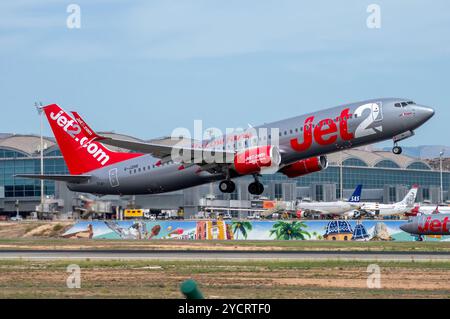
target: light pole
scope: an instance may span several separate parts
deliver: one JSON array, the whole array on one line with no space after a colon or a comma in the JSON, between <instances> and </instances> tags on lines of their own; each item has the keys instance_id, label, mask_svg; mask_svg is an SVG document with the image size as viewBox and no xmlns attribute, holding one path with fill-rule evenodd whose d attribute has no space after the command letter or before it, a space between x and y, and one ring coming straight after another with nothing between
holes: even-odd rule
<instances>
[{"instance_id":1,"label":"light pole","mask_svg":"<svg viewBox=\"0 0 450 319\"><path fill-rule=\"evenodd\" d=\"M340 200L343 201L343 155L343 151L341 151L340 154Z\"/></svg>"},{"instance_id":2,"label":"light pole","mask_svg":"<svg viewBox=\"0 0 450 319\"><path fill-rule=\"evenodd\" d=\"M442 150L439 155L440 159L440 184L441 198L441 202L444 203L444 199L443 182L443 157L444 153Z\"/></svg>"},{"instance_id":3,"label":"light pole","mask_svg":"<svg viewBox=\"0 0 450 319\"><path fill-rule=\"evenodd\" d=\"M40 101L39 103L35 103L36 108L38 113L40 117L40 174L43 175L44 173L44 169L43 150L44 146L43 139L43 113L42 104ZM40 182L41 194L40 209L40 213L42 213L44 205L44 181L42 178Z\"/></svg>"}]
</instances>

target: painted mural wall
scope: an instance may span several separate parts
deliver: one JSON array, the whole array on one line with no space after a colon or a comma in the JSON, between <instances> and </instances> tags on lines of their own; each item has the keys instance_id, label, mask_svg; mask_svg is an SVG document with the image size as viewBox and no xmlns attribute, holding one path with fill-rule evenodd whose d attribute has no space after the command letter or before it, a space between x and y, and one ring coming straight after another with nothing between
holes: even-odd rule
<instances>
[{"instance_id":1,"label":"painted mural wall","mask_svg":"<svg viewBox=\"0 0 450 319\"><path fill-rule=\"evenodd\" d=\"M414 241L419 239L403 231L399 228L406 221L390 221L368 220L358 221L354 220L346 221L342 220L320 221L233 221L211 220L183 221L135 221L80 221L64 233L63 237L68 238L113 239L142 240L164 239L187 240L296 240L379 241ZM450 241L450 236L424 236L425 241Z\"/></svg>"}]
</instances>

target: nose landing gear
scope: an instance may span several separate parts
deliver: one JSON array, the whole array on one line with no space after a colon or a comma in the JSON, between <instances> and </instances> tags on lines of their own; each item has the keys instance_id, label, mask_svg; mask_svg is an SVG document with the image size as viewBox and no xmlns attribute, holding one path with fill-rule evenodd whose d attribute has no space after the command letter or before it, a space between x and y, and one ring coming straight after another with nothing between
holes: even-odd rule
<instances>
[{"instance_id":1,"label":"nose landing gear","mask_svg":"<svg viewBox=\"0 0 450 319\"><path fill-rule=\"evenodd\" d=\"M392 150L392 151L395 155L399 155L402 154L402 150L403 151L401 147L396 144L395 145Z\"/></svg>"},{"instance_id":2,"label":"nose landing gear","mask_svg":"<svg viewBox=\"0 0 450 319\"><path fill-rule=\"evenodd\" d=\"M392 152L396 155L398 155L402 154L402 149L399 145L398 147L398 142L402 141L415 135L414 131L410 130L406 131L393 137L394 146L392 150Z\"/></svg>"}]
</instances>

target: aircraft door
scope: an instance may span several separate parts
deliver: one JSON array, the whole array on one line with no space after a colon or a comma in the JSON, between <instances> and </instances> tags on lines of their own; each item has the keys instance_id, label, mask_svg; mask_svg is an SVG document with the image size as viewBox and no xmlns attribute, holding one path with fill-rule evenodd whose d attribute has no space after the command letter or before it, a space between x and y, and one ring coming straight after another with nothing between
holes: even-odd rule
<instances>
[{"instance_id":1,"label":"aircraft door","mask_svg":"<svg viewBox=\"0 0 450 319\"><path fill-rule=\"evenodd\" d=\"M374 122L381 121L383 120L382 107L381 103L372 103L372 114L373 120Z\"/></svg>"},{"instance_id":2,"label":"aircraft door","mask_svg":"<svg viewBox=\"0 0 450 319\"><path fill-rule=\"evenodd\" d=\"M113 187L118 187L119 185L118 175L118 171L117 168L114 168L109 170L109 175L110 185Z\"/></svg>"}]
</instances>

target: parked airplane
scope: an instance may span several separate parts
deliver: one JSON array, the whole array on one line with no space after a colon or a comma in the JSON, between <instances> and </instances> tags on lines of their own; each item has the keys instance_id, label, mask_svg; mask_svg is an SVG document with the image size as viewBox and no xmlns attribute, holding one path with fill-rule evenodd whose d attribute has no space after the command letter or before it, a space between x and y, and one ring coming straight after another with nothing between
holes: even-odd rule
<instances>
[{"instance_id":1,"label":"parked airplane","mask_svg":"<svg viewBox=\"0 0 450 319\"><path fill-rule=\"evenodd\" d=\"M433 214L446 213L450 213L450 206L443 206L435 205L437 206L427 205L422 205L418 204L409 212L404 215L409 216L416 216L419 214L428 214L426 215Z\"/></svg>"},{"instance_id":2,"label":"parked airplane","mask_svg":"<svg viewBox=\"0 0 450 319\"><path fill-rule=\"evenodd\" d=\"M407 223L400 226L400 229L411 234L420 236L425 235L437 235L435 236L444 235L450 235L450 214L443 214L423 215L423 214L411 218Z\"/></svg>"},{"instance_id":3,"label":"parked airplane","mask_svg":"<svg viewBox=\"0 0 450 319\"><path fill-rule=\"evenodd\" d=\"M402 150L398 142L414 135L414 131L434 115L434 109L404 99L392 98L383 98L333 107L326 110L263 125L239 134L234 133L196 143L171 145L166 143L132 141L97 135L76 112L71 116L54 103L42 108L46 115L67 165L70 175L22 174L16 176L42 179L66 181L69 189L74 191L98 194L149 194L173 191L220 180L219 189L228 194L235 190L235 184L231 179L251 174L255 179L248 187L249 193L259 195L263 193L264 187L258 178L260 174L278 172L292 178L323 170L328 166L326 154L346 149L392 139L394 143L393 153L400 154ZM104 145L118 146L134 152L128 153L109 150ZM269 130L269 135L256 135L250 132Z\"/></svg>"},{"instance_id":4,"label":"parked airplane","mask_svg":"<svg viewBox=\"0 0 450 319\"><path fill-rule=\"evenodd\" d=\"M402 215L410 212L413 207L417 196L418 186L414 185L401 202L396 203L392 204L384 204L365 202L367 203L362 203L361 207L361 211L362 211L375 216Z\"/></svg>"},{"instance_id":5,"label":"parked airplane","mask_svg":"<svg viewBox=\"0 0 450 319\"><path fill-rule=\"evenodd\" d=\"M355 190L351 197L346 201L322 202L297 202L296 206L298 211L302 211L301 212L302 217L308 217L314 214L329 215L341 215L347 212L361 208L360 207L360 200L362 188L362 185L358 185Z\"/></svg>"}]
</instances>

